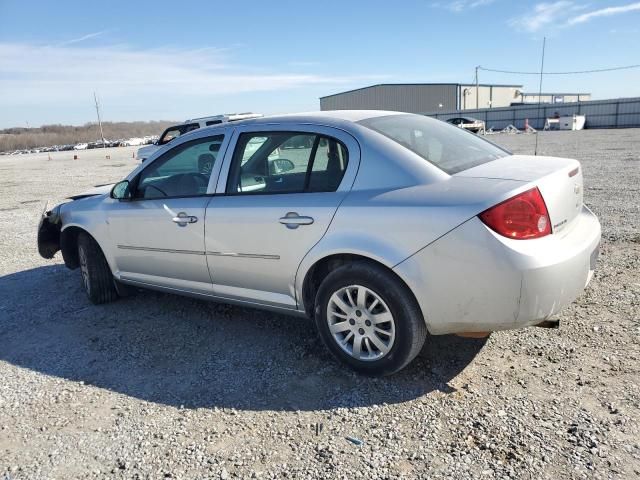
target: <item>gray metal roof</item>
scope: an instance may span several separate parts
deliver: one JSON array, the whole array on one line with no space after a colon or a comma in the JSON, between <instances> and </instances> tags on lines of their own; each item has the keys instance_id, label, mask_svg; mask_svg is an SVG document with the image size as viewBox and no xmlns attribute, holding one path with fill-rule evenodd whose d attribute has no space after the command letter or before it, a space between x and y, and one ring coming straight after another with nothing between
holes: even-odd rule
<instances>
[{"instance_id":1,"label":"gray metal roof","mask_svg":"<svg viewBox=\"0 0 640 480\"><path fill-rule=\"evenodd\" d=\"M349 90L341 92L320 97L320 99L327 98L344 94L368 89L378 87L391 87L414 86L475 86L475 83L462 83L444 82L442 83L381 83ZM517 88L522 88L524 85L495 84L478 84L479 87L494 87Z\"/></svg>"},{"instance_id":2,"label":"gray metal roof","mask_svg":"<svg viewBox=\"0 0 640 480\"><path fill-rule=\"evenodd\" d=\"M591 93L586 92L572 93L544 92L540 93L536 92L521 92L522 95L534 95L536 96L540 95L544 96L557 95L573 96L582 95L591 95Z\"/></svg>"}]
</instances>

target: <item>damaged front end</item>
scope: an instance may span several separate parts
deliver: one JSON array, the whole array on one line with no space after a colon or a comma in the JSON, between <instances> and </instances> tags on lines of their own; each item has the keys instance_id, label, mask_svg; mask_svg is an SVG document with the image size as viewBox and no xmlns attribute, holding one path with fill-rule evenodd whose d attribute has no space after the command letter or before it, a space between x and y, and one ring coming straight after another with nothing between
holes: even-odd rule
<instances>
[{"instance_id":1,"label":"damaged front end","mask_svg":"<svg viewBox=\"0 0 640 480\"><path fill-rule=\"evenodd\" d=\"M60 240L62 224L60 214L61 204L48 211L46 206L39 223L37 236L38 250L40 255L46 259L52 259L56 253L61 249Z\"/></svg>"},{"instance_id":2,"label":"damaged front end","mask_svg":"<svg viewBox=\"0 0 640 480\"><path fill-rule=\"evenodd\" d=\"M108 194L113 186L112 184L96 185L94 188L80 194L67 197L71 202L64 202L56 206L49 210L46 205L38 226L37 241L39 254L46 259L52 259L57 251L62 251L63 259L67 267L73 269L78 267L77 248L75 242L79 229L75 228L65 228L62 232L62 210L65 206L65 222L68 210L67 205L72 204L79 203L88 198Z\"/></svg>"}]
</instances>

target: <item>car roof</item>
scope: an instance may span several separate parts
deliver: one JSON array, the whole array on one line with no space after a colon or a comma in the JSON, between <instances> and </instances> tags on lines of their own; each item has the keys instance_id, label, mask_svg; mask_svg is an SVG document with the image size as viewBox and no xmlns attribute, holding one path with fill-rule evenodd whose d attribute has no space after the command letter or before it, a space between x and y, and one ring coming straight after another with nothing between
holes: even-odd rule
<instances>
[{"instance_id":1,"label":"car roof","mask_svg":"<svg viewBox=\"0 0 640 480\"><path fill-rule=\"evenodd\" d=\"M297 113L286 114L267 116L253 120L257 123L289 122L294 123L310 121L311 122L321 122L323 123L335 121L339 123L343 121L352 122L357 122L366 119L377 117L404 114L401 112L388 111L380 110L333 110L329 111L320 111Z\"/></svg>"},{"instance_id":2,"label":"car roof","mask_svg":"<svg viewBox=\"0 0 640 480\"><path fill-rule=\"evenodd\" d=\"M231 113L214 115L210 116L200 117L186 120L183 124L187 124L195 122L199 122L213 120L222 120L237 121L245 119L258 118L263 116L261 113L245 112L242 113Z\"/></svg>"},{"instance_id":3,"label":"car roof","mask_svg":"<svg viewBox=\"0 0 640 480\"><path fill-rule=\"evenodd\" d=\"M205 132L236 125L248 125L297 124L303 123L329 126L337 128L348 129L356 122L370 118L394 115L412 115L407 113L390 111L374 110L336 110L334 111L321 111L297 113L274 115L236 121L232 123L224 123L201 128L192 132L188 132L189 135L195 132Z\"/></svg>"}]
</instances>

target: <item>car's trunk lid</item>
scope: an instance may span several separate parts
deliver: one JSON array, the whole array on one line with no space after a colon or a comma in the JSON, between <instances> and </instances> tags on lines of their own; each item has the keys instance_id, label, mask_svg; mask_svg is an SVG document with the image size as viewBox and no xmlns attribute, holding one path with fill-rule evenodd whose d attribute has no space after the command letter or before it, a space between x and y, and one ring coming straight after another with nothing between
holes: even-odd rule
<instances>
[{"instance_id":1,"label":"car's trunk lid","mask_svg":"<svg viewBox=\"0 0 640 480\"><path fill-rule=\"evenodd\" d=\"M583 200L583 180L581 168L579 162L571 159L539 156L511 155L458 173L454 176L476 178L491 178L517 180L530 182L540 190L548 210L552 225L553 233L559 233L569 226L581 211Z\"/></svg>"}]
</instances>

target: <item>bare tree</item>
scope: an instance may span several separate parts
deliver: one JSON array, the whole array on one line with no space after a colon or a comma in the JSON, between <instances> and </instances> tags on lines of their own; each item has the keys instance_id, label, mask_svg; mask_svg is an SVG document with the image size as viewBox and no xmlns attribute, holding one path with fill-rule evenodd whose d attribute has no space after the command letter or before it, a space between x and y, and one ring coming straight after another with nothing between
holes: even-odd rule
<instances>
[{"instance_id":1,"label":"bare tree","mask_svg":"<svg viewBox=\"0 0 640 480\"><path fill-rule=\"evenodd\" d=\"M57 145L75 144L81 142L93 142L99 140L96 136L97 128L97 123L88 123L82 126L56 125L44 125L38 128L8 128L0 131L0 151L8 151ZM123 139L134 137L140 137L148 135L159 135L165 128L179 122L167 121L151 121L149 122L102 122L103 129L105 138L110 140Z\"/></svg>"}]
</instances>

